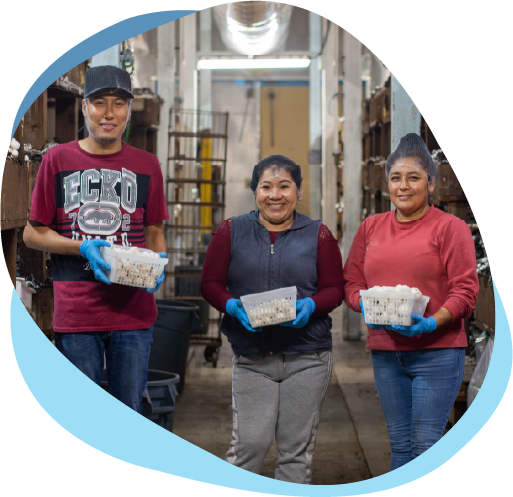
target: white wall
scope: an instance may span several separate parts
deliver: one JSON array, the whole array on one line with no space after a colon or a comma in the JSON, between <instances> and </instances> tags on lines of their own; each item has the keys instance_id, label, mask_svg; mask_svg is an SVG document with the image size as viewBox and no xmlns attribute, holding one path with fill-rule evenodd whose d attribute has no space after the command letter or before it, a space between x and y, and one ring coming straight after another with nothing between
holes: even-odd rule
<instances>
[{"instance_id":1,"label":"white wall","mask_svg":"<svg viewBox=\"0 0 513 497\"><path fill-rule=\"evenodd\" d=\"M408 133L413 133L420 134L421 124L421 114L411 98L396 78L392 75L391 84L392 115L391 128L391 151L395 150L401 138Z\"/></svg>"},{"instance_id":2,"label":"white wall","mask_svg":"<svg viewBox=\"0 0 513 497\"><path fill-rule=\"evenodd\" d=\"M242 140L239 143L239 137L246 105L246 93L250 85L231 82L214 82L212 84L212 107L214 111L229 111L228 128L228 143L226 177L226 198L225 219L237 215L243 214L255 209L254 197L247 184L251 178L253 168L259 159L259 145L260 141L259 124L260 117L259 100L259 89L255 87L254 98L250 99Z\"/></svg>"},{"instance_id":3,"label":"white wall","mask_svg":"<svg viewBox=\"0 0 513 497\"><path fill-rule=\"evenodd\" d=\"M129 40L134 43L134 51L133 55L134 59L133 88L148 88L155 92L155 80L158 75L158 57L157 34L157 28L156 28L140 34ZM174 47L170 49L174 51Z\"/></svg>"}]
</instances>

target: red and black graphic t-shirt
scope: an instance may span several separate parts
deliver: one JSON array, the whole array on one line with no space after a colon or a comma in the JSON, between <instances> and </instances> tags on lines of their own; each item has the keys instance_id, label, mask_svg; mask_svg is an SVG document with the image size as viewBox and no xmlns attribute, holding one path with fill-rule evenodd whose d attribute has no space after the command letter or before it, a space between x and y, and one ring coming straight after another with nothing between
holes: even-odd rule
<instances>
[{"instance_id":1,"label":"red and black graphic t-shirt","mask_svg":"<svg viewBox=\"0 0 513 497\"><path fill-rule=\"evenodd\" d=\"M156 156L123 143L122 150L113 154L101 155L88 153L80 148L77 141L53 147L44 157L39 170L33 195L30 219L44 224L63 236L77 240L101 238L113 244L145 248L144 227L169 219L161 169ZM116 284L109 285L96 281L87 259L80 256L51 254L54 288L54 330L60 332L101 331L143 329L151 327L158 315L154 296L145 290Z\"/></svg>"}]
</instances>

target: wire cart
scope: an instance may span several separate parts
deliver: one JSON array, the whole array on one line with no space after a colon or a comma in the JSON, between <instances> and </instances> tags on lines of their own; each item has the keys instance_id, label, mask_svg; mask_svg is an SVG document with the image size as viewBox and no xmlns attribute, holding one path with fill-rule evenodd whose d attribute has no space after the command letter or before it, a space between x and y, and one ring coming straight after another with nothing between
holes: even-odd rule
<instances>
[{"instance_id":1,"label":"wire cart","mask_svg":"<svg viewBox=\"0 0 513 497\"><path fill-rule=\"evenodd\" d=\"M165 223L165 232L168 245L168 255L170 262L166 268L166 277L164 291L164 299L182 300L199 305L202 322L201 331L191 336L191 344L205 345L205 359L216 367L219 351L222 344L220 325L221 313L210 306L201 296L200 283L202 267L211 235L224 219L225 199L228 113L174 108L170 108L168 155L166 181L166 196L171 218Z\"/></svg>"}]
</instances>

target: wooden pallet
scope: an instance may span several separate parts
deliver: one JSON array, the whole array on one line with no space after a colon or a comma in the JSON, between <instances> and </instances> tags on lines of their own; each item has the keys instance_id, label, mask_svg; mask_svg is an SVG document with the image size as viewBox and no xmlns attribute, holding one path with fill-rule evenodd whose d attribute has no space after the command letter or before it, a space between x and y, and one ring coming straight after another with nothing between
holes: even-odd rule
<instances>
[{"instance_id":1,"label":"wooden pallet","mask_svg":"<svg viewBox=\"0 0 513 497\"><path fill-rule=\"evenodd\" d=\"M468 388L470 381L472 375L475 369L475 364L465 364L464 371L464 377L452 410L449 416L448 425L447 429L452 428L459 420L463 416L467 409L467 396Z\"/></svg>"},{"instance_id":2,"label":"wooden pallet","mask_svg":"<svg viewBox=\"0 0 513 497\"><path fill-rule=\"evenodd\" d=\"M480 275L479 278L479 290L474 315L476 322L476 326L484 330L489 334L495 334L495 302L494 297L493 282Z\"/></svg>"},{"instance_id":3,"label":"wooden pallet","mask_svg":"<svg viewBox=\"0 0 513 497\"><path fill-rule=\"evenodd\" d=\"M25 226L28 216L28 203L29 171L27 165L18 163L14 161L6 160L3 175L1 198L1 237L4 254L9 274L13 285L15 285L16 275L17 246L18 236L18 228Z\"/></svg>"},{"instance_id":4,"label":"wooden pallet","mask_svg":"<svg viewBox=\"0 0 513 497\"><path fill-rule=\"evenodd\" d=\"M48 89L51 98L70 97L83 97L84 91L85 76L87 69L87 62L85 61L70 70L53 83L52 83Z\"/></svg>"},{"instance_id":5,"label":"wooden pallet","mask_svg":"<svg viewBox=\"0 0 513 497\"><path fill-rule=\"evenodd\" d=\"M6 160L4 169L1 196L1 231L25 226L28 216L29 192L29 167L25 164L20 164L10 160Z\"/></svg>"}]
</instances>

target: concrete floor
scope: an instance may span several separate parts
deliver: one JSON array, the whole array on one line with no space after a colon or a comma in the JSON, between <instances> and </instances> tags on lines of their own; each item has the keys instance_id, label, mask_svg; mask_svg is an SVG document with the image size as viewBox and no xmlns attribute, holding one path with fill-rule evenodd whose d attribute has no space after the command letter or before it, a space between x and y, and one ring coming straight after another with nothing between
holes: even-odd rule
<instances>
[{"instance_id":1,"label":"concrete floor","mask_svg":"<svg viewBox=\"0 0 513 497\"><path fill-rule=\"evenodd\" d=\"M312 480L312 484L330 485L360 481L386 473L390 470L390 450L388 434L374 384L370 355L365 349L365 336L358 342L342 341L342 311L339 307L332 315L333 323L333 374L322 409ZM219 457L224 459L231 437L232 420L231 405L231 350L229 344L224 340L217 367L213 368L211 363L206 363L203 356L204 346L191 346L184 390L177 400L173 432L184 439ZM262 466L261 475L274 479L274 467L277 456L276 447L274 443Z\"/></svg>"}]
</instances>

